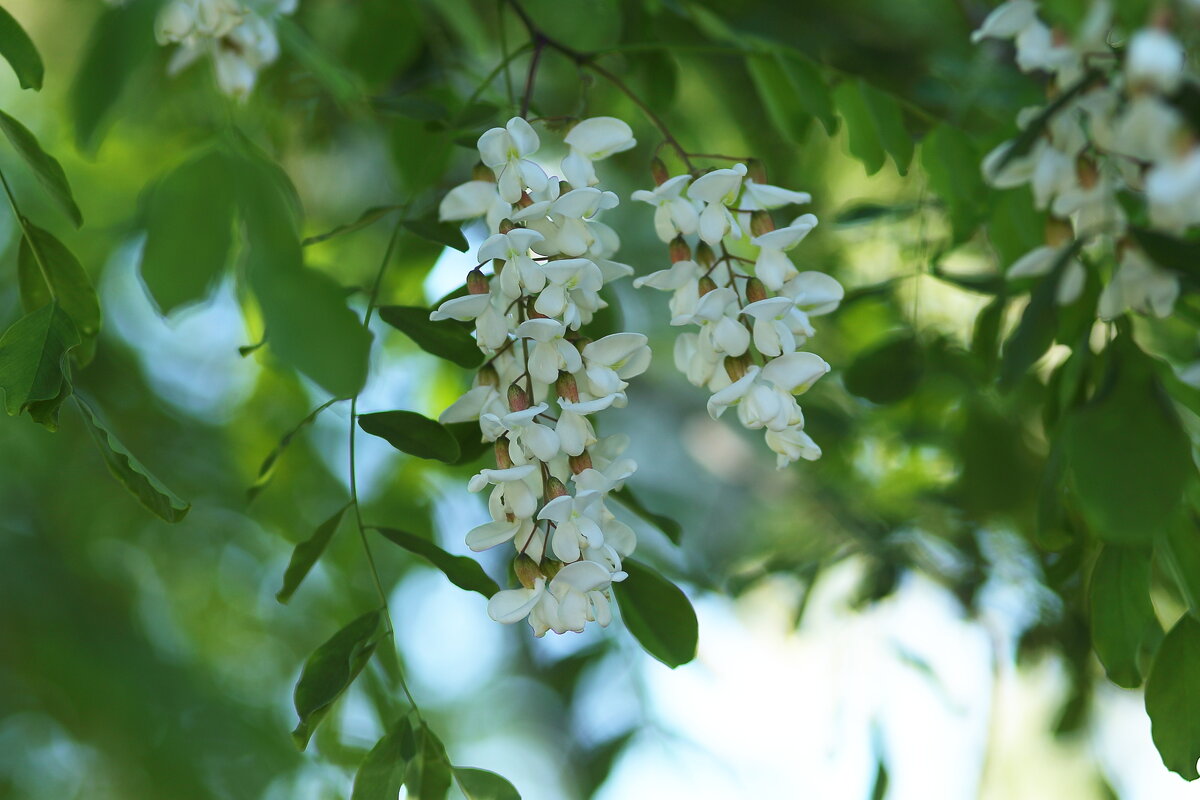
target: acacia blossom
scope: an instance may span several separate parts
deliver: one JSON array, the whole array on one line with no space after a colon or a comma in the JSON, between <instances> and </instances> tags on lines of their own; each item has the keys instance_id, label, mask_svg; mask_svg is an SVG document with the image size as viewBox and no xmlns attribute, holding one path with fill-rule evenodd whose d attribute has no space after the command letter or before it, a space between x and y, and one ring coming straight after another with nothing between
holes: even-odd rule
<instances>
[{"instance_id":1,"label":"acacia blossom","mask_svg":"<svg viewBox=\"0 0 1200 800\"><path fill-rule=\"evenodd\" d=\"M440 204L443 221L482 219L490 234L477 250L478 265L467 277L467 295L444 301L430 317L475 323L477 344L488 358L472 387L440 416L442 422L479 421L481 439L494 444L496 464L472 477L468 489L488 493L489 519L467 533L466 544L476 552L511 543L516 553L514 568L522 587L502 590L488 602L489 616L503 624L527 620L536 635L582 630L588 622L610 623L612 587L627 576L620 566L636 547L634 532L611 512L610 497L637 470L637 463L621 455L629 440L621 435L598 437L591 418L607 408L626 406L628 382L646 370L652 357L645 335L621 331L591 340L586 331L596 312L607 305L600 293L606 284L632 274L632 268L612 260L621 241L598 217L618 203L617 195L599 188L594 163L635 146L628 124L610 117L581 120L565 136L568 152L561 165L562 177L548 174L535 158L541 139L528 121L518 117L479 138L480 163L471 180L452 189Z\"/></svg>"}]
</instances>

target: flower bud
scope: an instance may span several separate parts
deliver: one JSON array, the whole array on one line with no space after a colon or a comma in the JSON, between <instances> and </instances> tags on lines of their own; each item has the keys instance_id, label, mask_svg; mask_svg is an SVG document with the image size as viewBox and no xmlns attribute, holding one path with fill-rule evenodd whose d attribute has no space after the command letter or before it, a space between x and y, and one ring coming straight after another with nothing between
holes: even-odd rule
<instances>
[{"instance_id":1,"label":"flower bud","mask_svg":"<svg viewBox=\"0 0 1200 800\"><path fill-rule=\"evenodd\" d=\"M579 456L569 456L568 460L569 466L573 474L578 474L593 467L593 463L587 450L584 450Z\"/></svg>"},{"instance_id":2,"label":"flower bud","mask_svg":"<svg viewBox=\"0 0 1200 800\"><path fill-rule=\"evenodd\" d=\"M566 496L568 493L564 484L556 477L551 476L546 480L545 487L545 498L547 502L558 497Z\"/></svg>"},{"instance_id":3,"label":"flower bud","mask_svg":"<svg viewBox=\"0 0 1200 800\"><path fill-rule=\"evenodd\" d=\"M752 277L748 279L746 286L746 298L749 303L767 299L768 295L766 288L762 281L756 277Z\"/></svg>"},{"instance_id":4,"label":"flower bud","mask_svg":"<svg viewBox=\"0 0 1200 800\"><path fill-rule=\"evenodd\" d=\"M530 399L525 389L515 382L509 386L507 393L507 397L510 408L514 411L523 411L530 408Z\"/></svg>"},{"instance_id":5,"label":"flower bud","mask_svg":"<svg viewBox=\"0 0 1200 800\"><path fill-rule=\"evenodd\" d=\"M715 281L710 276L706 275L699 280L698 284L699 296L703 296L712 291L716 290L718 287Z\"/></svg>"},{"instance_id":6,"label":"flower bud","mask_svg":"<svg viewBox=\"0 0 1200 800\"><path fill-rule=\"evenodd\" d=\"M495 182L495 177L491 169L480 163L476 163L472 169L472 180L480 181Z\"/></svg>"},{"instance_id":7,"label":"flower bud","mask_svg":"<svg viewBox=\"0 0 1200 800\"><path fill-rule=\"evenodd\" d=\"M518 226L510 220L506 218L500 221L498 225L498 232L505 235Z\"/></svg>"},{"instance_id":8,"label":"flower bud","mask_svg":"<svg viewBox=\"0 0 1200 800\"><path fill-rule=\"evenodd\" d=\"M506 436L500 436L494 443L494 449L497 468L502 469L508 469L514 466L510 453L510 443Z\"/></svg>"},{"instance_id":9,"label":"flower bud","mask_svg":"<svg viewBox=\"0 0 1200 800\"><path fill-rule=\"evenodd\" d=\"M651 160L650 167L651 173L656 185L660 186L668 180L670 176L667 168L664 162L660 158L656 157Z\"/></svg>"},{"instance_id":10,"label":"flower bud","mask_svg":"<svg viewBox=\"0 0 1200 800\"><path fill-rule=\"evenodd\" d=\"M569 183L562 179L559 183L559 195L561 196L573 190L573 187Z\"/></svg>"},{"instance_id":11,"label":"flower bud","mask_svg":"<svg viewBox=\"0 0 1200 800\"><path fill-rule=\"evenodd\" d=\"M1086 158L1080 157L1076 163L1076 168L1077 176L1080 186L1085 189L1090 189L1094 187L1098 181L1099 177L1099 172L1094 162Z\"/></svg>"},{"instance_id":12,"label":"flower bud","mask_svg":"<svg viewBox=\"0 0 1200 800\"><path fill-rule=\"evenodd\" d=\"M490 386L498 389L500 384L499 375L496 369L491 363L487 363L479 369L476 379L476 385L481 385Z\"/></svg>"},{"instance_id":13,"label":"flower bud","mask_svg":"<svg viewBox=\"0 0 1200 800\"><path fill-rule=\"evenodd\" d=\"M670 259L672 263L691 259L692 255L691 248L682 236L678 236L670 242L669 249Z\"/></svg>"},{"instance_id":14,"label":"flower bud","mask_svg":"<svg viewBox=\"0 0 1200 800\"><path fill-rule=\"evenodd\" d=\"M490 290L488 280L481 270L475 268L469 272L466 283L470 295L488 294Z\"/></svg>"},{"instance_id":15,"label":"flower bud","mask_svg":"<svg viewBox=\"0 0 1200 800\"><path fill-rule=\"evenodd\" d=\"M695 261L701 266L707 269L713 265L716 259L715 254L710 245L705 242L700 242L697 246L695 252Z\"/></svg>"},{"instance_id":16,"label":"flower bud","mask_svg":"<svg viewBox=\"0 0 1200 800\"><path fill-rule=\"evenodd\" d=\"M1050 217L1047 221L1045 229L1045 240L1048 245L1053 246L1058 246L1067 243L1073 239L1073 231L1070 223L1066 220Z\"/></svg>"},{"instance_id":17,"label":"flower bud","mask_svg":"<svg viewBox=\"0 0 1200 800\"><path fill-rule=\"evenodd\" d=\"M751 360L748 353L738 357L726 356L724 360L724 367L730 380L735 382L745 376L747 371L751 365Z\"/></svg>"},{"instance_id":18,"label":"flower bud","mask_svg":"<svg viewBox=\"0 0 1200 800\"><path fill-rule=\"evenodd\" d=\"M767 184L765 165L758 158L753 158L746 161L747 171L747 178L752 181L759 184Z\"/></svg>"},{"instance_id":19,"label":"flower bud","mask_svg":"<svg viewBox=\"0 0 1200 800\"><path fill-rule=\"evenodd\" d=\"M513 563L514 573L524 588L529 589L533 588L537 579L543 577L542 571L537 563L530 557L523 553L517 556Z\"/></svg>"},{"instance_id":20,"label":"flower bud","mask_svg":"<svg viewBox=\"0 0 1200 800\"><path fill-rule=\"evenodd\" d=\"M552 580L565 565L562 562L552 558L546 558L541 565L541 569L547 580Z\"/></svg>"},{"instance_id":21,"label":"flower bud","mask_svg":"<svg viewBox=\"0 0 1200 800\"><path fill-rule=\"evenodd\" d=\"M750 222L751 232L753 236L761 236L775 230L775 224L769 212L765 210L757 210L752 213Z\"/></svg>"},{"instance_id":22,"label":"flower bud","mask_svg":"<svg viewBox=\"0 0 1200 800\"><path fill-rule=\"evenodd\" d=\"M517 208L527 208L533 204L532 197L527 193L522 193L516 203Z\"/></svg>"},{"instance_id":23,"label":"flower bud","mask_svg":"<svg viewBox=\"0 0 1200 800\"><path fill-rule=\"evenodd\" d=\"M560 371L556 384L556 391L559 398L575 403L579 403L579 393L577 383L574 376L570 372Z\"/></svg>"}]
</instances>

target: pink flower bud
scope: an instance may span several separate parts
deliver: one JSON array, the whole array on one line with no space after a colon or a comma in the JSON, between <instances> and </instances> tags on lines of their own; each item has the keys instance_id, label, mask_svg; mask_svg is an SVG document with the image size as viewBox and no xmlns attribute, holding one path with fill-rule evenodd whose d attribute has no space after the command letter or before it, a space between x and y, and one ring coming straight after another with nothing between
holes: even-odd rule
<instances>
[{"instance_id":1,"label":"pink flower bud","mask_svg":"<svg viewBox=\"0 0 1200 800\"><path fill-rule=\"evenodd\" d=\"M508 469L514 466L510 454L508 437L502 436L494 442L495 459L499 469Z\"/></svg>"},{"instance_id":2,"label":"pink flower bud","mask_svg":"<svg viewBox=\"0 0 1200 800\"><path fill-rule=\"evenodd\" d=\"M501 220L498 226L498 232L505 235L518 226L510 220L506 218Z\"/></svg>"},{"instance_id":3,"label":"pink flower bud","mask_svg":"<svg viewBox=\"0 0 1200 800\"><path fill-rule=\"evenodd\" d=\"M716 259L715 254L711 247L705 242L700 242L695 251L695 262L706 269L713 265Z\"/></svg>"},{"instance_id":4,"label":"pink flower bud","mask_svg":"<svg viewBox=\"0 0 1200 800\"><path fill-rule=\"evenodd\" d=\"M568 494L565 486L558 478L551 476L546 482L545 486L546 500L547 502L558 497L565 496Z\"/></svg>"},{"instance_id":5,"label":"pink flower bud","mask_svg":"<svg viewBox=\"0 0 1200 800\"><path fill-rule=\"evenodd\" d=\"M507 393L507 397L510 408L514 411L523 411L530 408L530 399L525 389L515 382L509 386Z\"/></svg>"},{"instance_id":6,"label":"pink flower bud","mask_svg":"<svg viewBox=\"0 0 1200 800\"><path fill-rule=\"evenodd\" d=\"M594 467L588 451L584 450L584 452L577 456L569 456L568 461L571 470L573 474L579 474L585 470Z\"/></svg>"},{"instance_id":7,"label":"pink flower bud","mask_svg":"<svg viewBox=\"0 0 1200 800\"><path fill-rule=\"evenodd\" d=\"M466 282L469 294L476 295L489 293L489 285L488 280L481 270L475 268L469 272Z\"/></svg>"},{"instance_id":8,"label":"pink flower bud","mask_svg":"<svg viewBox=\"0 0 1200 800\"><path fill-rule=\"evenodd\" d=\"M775 230L775 224L769 212L765 210L757 210L752 213L751 218L751 232L753 236L761 236Z\"/></svg>"},{"instance_id":9,"label":"pink flower bud","mask_svg":"<svg viewBox=\"0 0 1200 800\"><path fill-rule=\"evenodd\" d=\"M488 363L479 369L476 381L477 385L490 386L494 388L499 388L500 382L498 373L492 364Z\"/></svg>"},{"instance_id":10,"label":"pink flower bud","mask_svg":"<svg viewBox=\"0 0 1200 800\"><path fill-rule=\"evenodd\" d=\"M559 376L556 382L556 389L558 397L574 403L579 403L579 393L577 383L574 376L570 373L560 371Z\"/></svg>"},{"instance_id":11,"label":"pink flower bud","mask_svg":"<svg viewBox=\"0 0 1200 800\"><path fill-rule=\"evenodd\" d=\"M670 176L667 168L664 162L660 158L656 157L650 163L651 174L656 185L660 186L668 180Z\"/></svg>"},{"instance_id":12,"label":"pink flower bud","mask_svg":"<svg viewBox=\"0 0 1200 800\"><path fill-rule=\"evenodd\" d=\"M715 281L709 276L705 275L698 282L699 295L703 296L712 291L716 290L718 287Z\"/></svg>"},{"instance_id":13,"label":"pink flower bud","mask_svg":"<svg viewBox=\"0 0 1200 800\"><path fill-rule=\"evenodd\" d=\"M767 184L765 167L761 160L753 158L747 161L747 177L752 181L758 184Z\"/></svg>"},{"instance_id":14,"label":"pink flower bud","mask_svg":"<svg viewBox=\"0 0 1200 800\"><path fill-rule=\"evenodd\" d=\"M676 263L680 261L690 260L692 256L691 248L682 236L678 236L670 242L669 249L670 259L672 263Z\"/></svg>"},{"instance_id":15,"label":"pink flower bud","mask_svg":"<svg viewBox=\"0 0 1200 800\"><path fill-rule=\"evenodd\" d=\"M744 354L738 357L726 356L724 360L724 367L730 380L735 382L744 377L751 363L748 354Z\"/></svg>"},{"instance_id":16,"label":"pink flower bud","mask_svg":"<svg viewBox=\"0 0 1200 800\"><path fill-rule=\"evenodd\" d=\"M529 589L533 588L537 579L543 577L542 571L537 563L530 557L523 553L517 556L513 563L514 573L524 588Z\"/></svg>"},{"instance_id":17,"label":"pink flower bud","mask_svg":"<svg viewBox=\"0 0 1200 800\"><path fill-rule=\"evenodd\" d=\"M752 277L747 281L746 290L746 298L749 303L767 299L768 295L766 288L762 281L756 277Z\"/></svg>"},{"instance_id":18,"label":"pink flower bud","mask_svg":"<svg viewBox=\"0 0 1200 800\"><path fill-rule=\"evenodd\" d=\"M526 208L532 205L533 203L532 197L527 193L522 193L516 204L520 208Z\"/></svg>"}]
</instances>

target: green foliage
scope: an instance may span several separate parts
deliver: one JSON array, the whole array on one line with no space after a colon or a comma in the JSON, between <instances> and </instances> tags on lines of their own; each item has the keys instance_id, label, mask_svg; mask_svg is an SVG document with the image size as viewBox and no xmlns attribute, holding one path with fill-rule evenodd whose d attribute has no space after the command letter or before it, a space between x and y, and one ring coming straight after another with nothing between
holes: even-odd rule
<instances>
[{"instance_id":1,"label":"green foliage","mask_svg":"<svg viewBox=\"0 0 1200 800\"><path fill-rule=\"evenodd\" d=\"M35 45L19 22L6 9L0 8L0 56L7 60L18 78L21 88L39 90L43 87L44 65Z\"/></svg>"},{"instance_id":2,"label":"green foliage","mask_svg":"<svg viewBox=\"0 0 1200 800\"><path fill-rule=\"evenodd\" d=\"M82 214L76 204L65 174L59 162L43 150L36 137L23 125L17 120L0 110L0 129L13 147L29 166L45 189L78 228L83 222Z\"/></svg>"},{"instance_id":3,"label":"green foliage","mask_svg":"<svg viewBox=\"0 0 1200 800\"><path fill-rule=\"evenodd\" d=\"M294 704L300 721L291 735L299 749L305 749L313 733L333 704L346 690L369 661L377 645L385 636L383 611L376 609L364 614L345 626L312 653L305 663L294 692Z\"/></svg>"},{"instance_id":4,"label":"green foliage","mask_svg":"<svg viewBox=\"0 0 1200 800\"><path fill-rule=\"evenodd\" d=\"M485 597L490 597L501 589L485 572L476 560L471 558L450 554L429 540L410 533L392 528L376 527L377 531L388 540L406 550L422 558L439 570L455 585L465 590L477 592Z\"/></svg>"},{"instance_id":5,"label":"green foliage","mask_svg":"<svg viewBox=\"0 0 1200 800\"><path fill-rule=\"evenodd\" d=\"M1192 615L1183 615L1169 632L1160 646L1146 683L1145 705L1152 724L1152 737L1166 767L1190 781L1200 778L1196 767L1200 754L1200 689L1195 678L1196 666L1200 661L1200 623Z\"/></svg>"},{"instance_id":6,"label":"green foliage","mask_svg":"<svg viewBox=\"0 0 1200 800\"><path fill-rule=\"evenodd\" d=\"M1150 551L1145 549L1104 545L1092 572L1089 588L1093 639L1096 652L1109 677L1115 684L1127 688L1135 688L1143 682L1139 662L1143 649L1157 644L1162 633L1150 601Z\"/></svg>"},{"instance_id":7,"label":"green foliage","mask_svg":"<svg viewBox=\"0 0 1200 800\"><path fill-rule=\"evenodd\" d=\"M412 754L407 756L408 762L405 780L408 796L416 800L443 800L450 788L452 779L451 766L443 744L424 721L413 727L413 735Z\"/></svg>"},{"instance_id":8,"label":"green foliage","mask_svg":"<svg viewBox=\"0 0 1200 800\"><path fill-rule=\"evenodd\" d=\"M1069 260L1074 256L1078 243L1074 247L1064 248L1049 273L1042 278L1031 293L1030 299L1017 325L1004 343L999 375L1000 387L1010 389L1028 374L1029 370L1045 353L1053 343L1058 329L1059 313L1057 299L1058 286Z\"/></svg>"},{"instance_id":9,"label":"green foliage","mask_svg":"<svg viewBox=\"0 0 1200 800\"><path fill-rule=\"evenodd\" d=\"M138 461L100 420L88 403L76 395L75 402L88 429L100 450L101 455L113 476L128 489L143 506L167 522L180 522L190 510L190 505L173 493Z\"/></svg>"},{"instance_id":10,"label":"green foliage","mask_svg":"<svg viewBox=\"0 0 1200 800\"><path fill-rule=\"evenodd\" d=\"M656 659L672 669L687 663L695 657L698 638L698 624L695 612L686 596L679 588L650 568L632 560L625 560L622 567L629 575L620 585L618 599L624 624L645 650Z\"/></svg>"},{"instance_id":11,"label":"green foliage","mask_svg":"<svg viewBox=\"0 0 1200 800\"><path fill-rule=\"evenodd\" d=\"M468 800L520 800L520 795L510 782L495 773L485 770L473 768L453 767L453 774L455 780Z\"/></svg>"},{"instance_id":12,"label":"green foliage","mask_svg":"<svg viewBox=\"0 0 1200 800\"><path fill-rule=\"evenodd\" d=\"M446 427L415 412L399 410L358 415L358 424L366 432L384 439L399 451L421 458L439 460L449 464L458 463L461 453L458 442Z\"/></svg>"},{"instance_id":13,"label":"green foliage","mask_svg":"<svg viewBox=\"0 0 1200 800\"><path fill-rule=\"evenodd\" d=\"M758 93L772 122L783 136L795 142L803 141L811 118L810 114L798 101L798 89L785 70L783 59L776 54L769 53L747 57L746 65Z\"/></svg>"},{"instance_id":14,"label":"green foliage","mask_svg":"<svg viewBox=\"0 0 1200 800\"><path fill-rule=\"evenodd\" d=\"M890 155L899 173L905 176L915 150L913 141L905 125L901 108L893 97L861 80L847 80L838 85L834 91L835 103L846 124L851 154L863 162L868 174L874 174L882 168L886 155Z\"/></svg>"},{"instance_id":15,"label":"green foliage","mask_svg":"<svg viewBox=\"0 0 1200 800\"><path fill-rule=\"evenodd\" d=\"M294 550L285 573L282 587L276 594L277 601L286 604L312 568L320 558L337 529L345 512L351 505L347 504L339 509L329 518L319 525L311 536L297 545Z\"/></svg>"},{"instance_id":16,"label":"green foliage","mask_svg":"<svg viewBox=\"0 0 1200 800\"><path fill-rule=\"evenodd\" d=\"M1191 614L1195 616L1200 615L1200 541L1195 520L1190 513L1180 513L1167 527L1156 543L1156 553L1161 559L1171 575Z\"/></svg>"},{"instance_id":17,"label":"green foliage","mask_svg":"<svg viewBox=\"0 0 1200 800\"><path fill-rule=\"evenodd\" d=\"M626 486L610 495L615 498L624 506L639 517L659 529L672 543L679 544L682 538L683 530L679 522L665 515L654 512L646 508L628 487Z\"/></svg>"},{"instance_id":18,"label":"green foliage","mask_svg":"<svg viewBox=\"0 0 1200 800\"><path fill-rule=\"evenodd\" d=\"M0 386L5 396L5 409L11 417L27 411L36 417L41 416L53 421L49 426L53 429L57 421L57 408L70 393L68 353L80 344L80 333L70 318L55 301L24 316L10 327L0 339Z\"/></svg>"},{"instance_id":19,"label":"green foliage","mask_svg":"<svg viewBox=\"0 0 1200 800\"><path fill-rule=\"evenodd\" d=\"M483 355L475 341L463 325L452 320L430 321L428 309L421 307L399 306L382 306L378 311L380 318L404 333L426 352L452 362L466 369L475 369L483 362Z\"/></svg>"},{"instance_id":20,"label":"green foliage","mask_svg":"<svg viewBox=\"0 0 1200 800\"><path fill-rule=\"evenodd\" d=\"M86 272L74 255L51 233L26 221L23 225L23 236L19 246L17 267L23 308L30 312L54 300L74 324L80 335L85 338L97 336L101 323L101 310L96 293Z\"/></svg>"},{"instance_id":21,"label":"green foliage","mask_svg":"<svg viewBox=\"0 0 1200 800\"><path fill-rule=\"evenodd\" d=\"M947 124L941 124L927 134L921 144L921 164L929 178L930 186L946 204L952 227L954 243L966 241L986 218L988 207L988 190L983 181L979 166L982 156L969 137L960 130Z\"/></svg>"},{"instance_id":22,"label":"green foliage","mask_svg":"<svg viewBox=\"0 0 1200 800\"><path fill-rule=\"evenodd\" d=\"M917 388L924 372L924 352L914 336L910 334L901 334L881 344L860 356L847 368L844 378L846 389L851 393L879 404L890 404L898 402L911 395Z\"/></svg>"},{"instance_id":23,"label":"green foliage","mask_svg":"<svg viewBox=\"0 0 1200 800\"><path fill-rule=\"evenodd\" d=\"M404 783L406 774L407 760L402 754L402 738L413 736L411 718L405 715L383 735L366 755L357 770L350 800L391 800L397 796Z\"/></svg>"}]
</instances>

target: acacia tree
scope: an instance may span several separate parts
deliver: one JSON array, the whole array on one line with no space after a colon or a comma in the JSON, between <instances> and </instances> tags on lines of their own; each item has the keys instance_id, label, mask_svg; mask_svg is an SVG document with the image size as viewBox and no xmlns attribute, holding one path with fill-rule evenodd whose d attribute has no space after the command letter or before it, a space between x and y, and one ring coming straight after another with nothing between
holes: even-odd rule
<instances>
[{"instance_id":1,"label":"acacia tree","mask_svg":"<svg viewBox=\"0 0 1200 800\"><path fill-rule=\"evenodd\" d=\"M695 658L699 626L683 586L737 594L767 575L793 574L810 587L839 560L863 562L862 603L887 597L908 570L931 574L972 610L991 563L982 544L999 531L1019 536L1057 603L1022 634L1022 652L1051 651L1065 662L1073 685L1058 727L1064 734L1084 726L1096 677L1144 690L1155 742L1168 768L1193 781L1200 752L1200 710L1190 683L1200 663L1200 543L1195 525L1197 225L1200 221L1200 87L1189 62L1198 10L1190 3L948 2L899 28L882 4L819 10L753 2L735 13L700 2L333 3L316 0L128 0L97 9L67 92L21 110L68 122L76 141L47 146L12 114L0 112L12 155L0 173L14 223L0 371L6 411L57 433L53 443L8 422L5 435L29 474L5 467L4 507L53 544L13 544L2 614L22 652L11 664L15 683L39 697L37 674L82 702L81 719L105 718L129 678L109 676L93 687L36 644L105 579L55 554L77 532L127 524L127 502L99 483L100 462L58 441L88 432L110 473L151 513L211 545L261 525L295 543L274 598L312 597L271 621L283 630L259 652L304 648L294 689L295 743L354 773L352 798L444 797L453 783L469 798L517 797L505 777L460 765L406 681L389 586L416 563L485 598L491 619L518 626L526 655L542 636L609 626L600 645L549 671L527 656L523 667L565 694L626 629L651 656L673 669ZM231 291L247 337L239 358L263 366L236 407L197 422L166 413L148 388L178 365L132 356L129 335L109 337L94 281L130 257L156 310L170 320ZM677 417L693 408L755 433L755 479L736 488L713 520L696 513L696 483L663 478L681 463L647 420ZM827 215L819 189L822 161L844 144L868 175L895 172L886 188ZM42 89L44 49L54 82L63 48L32 40L10 12L0 10L0 48L24 89ZM434 535L434 474L489 494L487 509L451 542ZM421 387L407 407L364 411L369 385L399 368L386 354L422 352ZM370 749L346 748L337 735L339 697L364 691L384 733ZM387 491L360 494L360 430L406 454ZM205 581L163 532L158 552L181 608ZM429 304L420 284L446 251L466 252L460 287ZM899 269L882 276L855 263L853 241L898 238ZM345 458L332 468L305 434L341 409ZM575 757L580 794L599 784L624 739ZM49 588L80 584L79 598L55 603L14 579L35 567ZM146 797L176 768L207 786L202 770L171 761L140 779ZM262 630L264 615L241 606L234 614L232 628ZM927 558L913 530L955 553L951 563ZM734 543L723 532L755 510L762 521ZM263 563L286 546L261 535L249 547ZM120 612L93 612L133 644ZM294 756L266 747L260 755L283 770ZM134 715L110 726L124 736L146 723ZM799 475L772 492L770 468ZM939 302L973 309L964 327ZM613 418L638 434L598 433ZM327 575L321 587L302 585L314 568ZM250 741L265 715L232 738ZM188 626L203 640L200 607ZM163 667L154 686L181 679Z\"/></svg>"}]
</instances>

